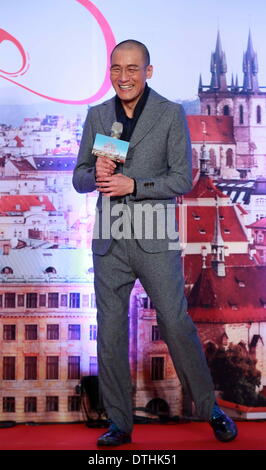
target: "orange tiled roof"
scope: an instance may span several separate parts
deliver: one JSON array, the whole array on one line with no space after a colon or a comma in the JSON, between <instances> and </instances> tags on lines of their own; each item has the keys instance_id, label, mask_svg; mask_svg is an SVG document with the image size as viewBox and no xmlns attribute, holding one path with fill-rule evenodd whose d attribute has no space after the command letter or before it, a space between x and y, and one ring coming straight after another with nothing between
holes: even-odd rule
<instances>
[{"instance_id":1,"label":"orange tiled roof","mask_svg":"<svg viewBox=\"0 0 266 470\"><path fill-rule=\"evenodd\" d=\"M54 211L56 210L54 206L48 198L47 196L22 195L9 195L7 196L0 196L0 213L3 214L10 212L24 212L30 210L31 207L36 206L40 206L40 207L44 205L46 211Z\"/></svg>"},{"instance_id":2,"label":"orange tiled roof","mask_svg":"<svg viewBox=\"0 0 266 470\"><path fill-rule=\"evenodd\" d=\"M266 296L265 291L266 265L265 266L226 267L226 276L220 277L217 275L213 268L209 267L202 270L188 297L189 309L191 315L194 321L199 322L212 322L233 323L257 321L266 321Z\"/></svg>"},{"instance_id":3,"label":"orange tiled roof","mask_svg":"<svg viewBox=\"0 0 266 470\"><path fill-rule=\"evenodd\" d=\"M187 222L186 220L187 228L187 243L212 242L214 237L216 220L216 206L187 206L186 208ZM228 242L248 242L247 237L238 219L234 206L219 206L218 211L222 237L225 243ZM177 217L179 220L179 211L177 208Z\"/></svg>"},{"instance_id":4,"label":"orange tiled roof","mask_svg":"<svg viewBox=\"0 0 266 470\"><path fill-rule=\"evenodd\" d=\"M235 144L235 141L233 131L233 116L219 116L197 115L188 115L187 117L190 134L192 142L203 142L203 140L209 143L220 143ZM206 134L203 134L203 130L206 130Z\"/></svg>"}]
</instances>

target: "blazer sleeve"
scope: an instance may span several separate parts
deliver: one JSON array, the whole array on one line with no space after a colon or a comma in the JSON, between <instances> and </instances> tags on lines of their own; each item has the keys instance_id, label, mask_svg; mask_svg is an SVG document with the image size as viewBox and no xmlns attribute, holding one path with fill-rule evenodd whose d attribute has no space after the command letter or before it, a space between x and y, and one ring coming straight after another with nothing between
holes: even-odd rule
<instances>
[{"instance_id":1,"label":"blazer sleeve","mask_svg":"<svg viewBox=\"0 0 266 470\"><path fill-rule=\"evenodd\" d=\"M93 144L95 136L93 130L93 108L90 108L87 115L84 125L82 137L80 145L77 159L77 163L74 169L72 183L77 192L82 193L92 192L92 191L96 190L95 177L95 167L96 157L92 153Z\"/></svg>"},{"instance_id":2,"label":"blazer sleeve","mask_svg":"<svg viewBox=\"0 0 266 470\"><path fill-rule=\"evenodd\" d=\"M168 164L168 171L166 175L161 177L141 178L135 178L136 182L136 191L135 195L130 195L130 200L155 199L165 199L184 194L192 190L193 183L192 176L192 160L191 143L189 131L183 107L176 103L168 135L166 139L166 156Z\"/></svg>"}]
</instances>

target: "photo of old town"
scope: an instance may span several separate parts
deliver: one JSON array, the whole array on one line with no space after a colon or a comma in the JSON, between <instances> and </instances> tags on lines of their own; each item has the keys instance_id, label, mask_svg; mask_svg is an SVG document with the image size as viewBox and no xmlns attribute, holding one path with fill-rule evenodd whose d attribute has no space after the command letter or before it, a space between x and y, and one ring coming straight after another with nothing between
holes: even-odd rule
<instances>
[{"instance_id":1,"label":"photo of old town","mask_svg":"<svg viewBox=\"0 0 266 470\"><path fill-rule=\"evenodd\" d=\"M60 114L26 115L17 125L7 124L0 119L0 309L2 359L0 364L2 420L60 422L78 421L83 419L79 386L83 377L97 377L97 355L96 350L97 328L91 245L97 193L78 195L72 187L72 177L85 119L78 114L69 118ZM191 113L188 101L184 102L192 142L194 187L191 192L179 198L176 213L179 226L186 293L191 317L196 324L214 380L220 405L232 416L245 419L266 417L266 314L265 274L266 264L266 92L258 79L258 64L265 57L258 57L249 31L243 63L243 73L241 77L227 75L226 53L218 30L207 84L199 78L197 110ZM154 307L138 280L131 295L130 313L130 361L134 386L134 405L140 416L177 416L193 412L177 378L166 346L160 336Z\"/></svg>"}]
</instances>

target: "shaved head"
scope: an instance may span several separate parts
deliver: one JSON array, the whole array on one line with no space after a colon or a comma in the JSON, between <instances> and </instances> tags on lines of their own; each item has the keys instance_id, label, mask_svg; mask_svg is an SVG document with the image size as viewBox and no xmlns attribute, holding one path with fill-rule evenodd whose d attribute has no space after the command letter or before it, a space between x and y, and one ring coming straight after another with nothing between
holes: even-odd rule
<instances>
[{"instance_id":1,"label":"shaved head","mask_svg":"<svg viewBox=\"0 0 266 470\"><path fill-rule=\"evenodd\" d=\"M116 45L111 54L111 61L114 52L121 49L132 49L136 48L140 49L143 55L145 66L151 65L150 64L150 55L148 50L146 46L142 43L136 40L130 39L128 40L123 41Z\"/></svg>"}]
</instances>

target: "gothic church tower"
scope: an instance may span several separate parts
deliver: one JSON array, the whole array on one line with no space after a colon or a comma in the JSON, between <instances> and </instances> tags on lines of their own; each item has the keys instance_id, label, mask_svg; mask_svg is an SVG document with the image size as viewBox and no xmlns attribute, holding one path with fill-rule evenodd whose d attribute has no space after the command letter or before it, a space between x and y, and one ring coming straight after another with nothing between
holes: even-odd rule
<instances>
[{"instance_id":1,"label":"gothic church tower","mask_svg":"<svg viewBox=\"0 0 266 470\"><path fill-rule=\"evenodd\" d=\"M201 76L199 84L199 94L201 106L201 114L205 115L222 116L231 116L233 121L233 131L236 144L235 167L241 178L252 178L263 177L266 173L266 92L261 90L258 83L258 64L257 55L254 50L252 42L251 33L249 33L247 49L244 53L243 60L243 85L239 86L237 76L235 82L233 75L231 81L231 85L227 85L226 77L227 67L225 54L222 48L220 34L218 30L215 52L211 54L211 82L209 86L203 86Z\"/></svg>"}]
</instances>

